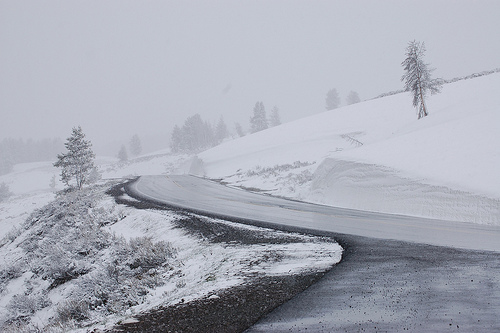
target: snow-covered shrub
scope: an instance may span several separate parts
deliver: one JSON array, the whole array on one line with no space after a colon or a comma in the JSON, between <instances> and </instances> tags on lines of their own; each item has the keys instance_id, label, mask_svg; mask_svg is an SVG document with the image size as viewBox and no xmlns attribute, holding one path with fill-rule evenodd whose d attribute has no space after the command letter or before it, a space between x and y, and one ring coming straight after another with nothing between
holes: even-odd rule
<instances>
[{"instance_id":1,"label":"snow-covered shrub","mask_svg":"<svg viewBox=\"0 0 500 333\"><path fill-rule=\"evenodd\" d=\"M4 246L6 244L13 242L23 231L21 228L17 227L13 227L12 229L8 231L6 235L0 241L0 247Z\"/></svg>"},{"instance_id":2,"label":"snow-covered shrub","mask_svg":"<svg viewBox=\"0 0 500 333\"><path fill-rule=\"evenodd\" d=\"M288 164L276 165L272 167L266 167L264 168L260 166L255 166L255 170L251 170L247 171L246 176L249 177L260 176L266 178L273 176L278 176L284 173L284 172L309 166L315 163L296 161L292 164Z\"/></svg>"},{"instance_id":3,"label":"snow-covered shrub","mask_svg":"<svg viewBox=\"0 0 500 333\"><path fill-rule=\"evenodd\" d=\"M70 321L80 321L85 320L89 318L89 312L88 303L84 300L68 300L70 301L65 301L58 306L56 311L57 315L56 317L56 321L61 324L65 324Z\"/></svg>"},{"instance_id":4,"label":"snow-covered shrub","mask_svg":"<svg viewBox=\"0 0 500 333\"><path fill-rule=\"evenodd\" d=\"M0 293L15 278L25 278L23 288L16 291L7 307L8 312L5 318L0 318L0 330L10 327L32 327L31 317L50 304L47 294L54 293L63 295L64 301L55 302L56 313L51 322L55 325L78 325L112 313L118 313L143 302L150 289L163 284L163 277L166 272L171 270L175 260L176 250L166 241L156 241L147 237L132 238L128 240L108 232L104 226L112 224L125 216L111 200L104 200L105 188L95 186L76 191L63 191L58 193L56 200L33 213L19 229L11 235L9 242L2 241L6 244L16 241L19 236L19 248L23 250L22 259L0 269Z\"/></svg>"},{"instance_id":5,"label":"snow-covered shrub","mask_svg":"<svg viewBox=\"0 0 500 333\"><path fill-rule=\"evenodd\" d=\"M154 243L149 237L139 237L130 240L130 247L131 255L129 261L128 260L131 269L135 269L139 268L143 271L148 271L162 265L167 264L170 259L174 256L175 252L172 246L168 242L162 241Z\"/></svg>"},{"instance_id":6,"label":"snow-covered shrub","mask_svg":"<svg viewBox=\"0 0 500 333\"><path fill-rule=\"evenodd\" d=\"M45 293L39 293L32 295L31 294L27 295L23 294L19 295L14 295L11 300L7 306L12 318L16 320L22 319L30 316L39 310L52 304Z\"/></svg>"},{"instance_id":7,"label":"snow-covered shrub","mask_svg":"<svg viewBox=\"0 0 500 333\"><path fill-rule=\"evenodd\" d=\"M7 284L12 280L20 277L23 273L24 268L22 262L16 262L0 269L0 294L4 291Z\"/></svg>"},{"instance_id":8,"label":"snow-covered shrub","mask_svg":"<svg viewBox=\"0 0 500 333\"><path fill-rule=\"evenodd\" d=\"M312 181L313 177L313 175L311 171L307 170L304 170L297 174L289 173L286 177L278 179L282 184L280 185L289 185L289 189L293 192L295 190L295 186L299 186L311 181Z\"/></svg>"},{"instance_id":9,"label":"snow-covered shrub","mask_svg":"<svg viewBox=\"0 0 500 333\"><path fill-rule=\"evenodd\" d=\"M148 288L153 288L162 284L160 270L168 270L169 264L175 253L171 245L164 241L154 242L149 238L141 237L128 241L122 238L114 237L104 260L95 264L92 271L78 278L75 282L75 287L70 296L68 303L61 306L57 320L64 323L69 320L76 321L87 319L87 315L79 315L75 308L84 308L86 313L92 311L106 314L120 312L132 306L140 304L144 297L148 292Z\"/></svg>"},{"instance_id":10,"label":"snow-covered shrub","mask_svg":"<svg viewBox=\"0 0 500 333\"><path fill-rule=\"evenodd\" d=\"M76 287L70 297L70 300L84 302L79 305L84 307L89 310L107 313L116 313L131 306L139 304L140 297L138 295L140 289L142 294L146 294L140 282L133 279L131 273L125 269L113 276L109 274L114 273L106 267L102 267L84 276L76 281ZM78 321L80 318L70 318ZM64 318L58 318L61 320Z\"/></svg>"}]
</instances>

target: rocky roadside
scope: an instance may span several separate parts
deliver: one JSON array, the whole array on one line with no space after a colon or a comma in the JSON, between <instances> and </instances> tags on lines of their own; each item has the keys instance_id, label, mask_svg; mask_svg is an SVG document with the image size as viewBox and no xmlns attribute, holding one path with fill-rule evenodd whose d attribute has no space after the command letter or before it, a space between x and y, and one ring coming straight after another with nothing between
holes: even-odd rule
<instances>
[{"instance_id":1,"label":"rocky roadside","mask_svg":"<svg viewBox=\"0 0 500 333\"><path fill-rule=\"evenodd\" d=\"M220 291L205 298L168 306L164 306L136 316L130 321L122 323L107 331L108 333L124 332L242 332L251 326L265 315L303 291L319 280L326 272L278 276L256 276L248 278L244 284ZM279 237L263 232L254 231L225 224L211 223L192 214L186 212L185 218L178 221L178 226L211 242L236 242L244 244L287 243L296 241L292 235L284 235ZM108 194L112 195L117 203L132 206L138 209L171 209L152 202L126 200L122 197L125 193L124 183L109 189Z\"/></svg>"},{"instance_id":2,"label":"rocky roadside","mask_svg":"<svg viewBox=\"0 0 500 333\"><path fill-rule=\"evenodd\" d=\"M319 279L323 274L295 276L266 277L223 291L219 294L207 298L173 306L163 307L136 317L137 322L123 324L114 328L108 332L218 332L223 333L228 332L242 332L256 322L260 318L305 289Z\"/></svg>"}]
</instances>

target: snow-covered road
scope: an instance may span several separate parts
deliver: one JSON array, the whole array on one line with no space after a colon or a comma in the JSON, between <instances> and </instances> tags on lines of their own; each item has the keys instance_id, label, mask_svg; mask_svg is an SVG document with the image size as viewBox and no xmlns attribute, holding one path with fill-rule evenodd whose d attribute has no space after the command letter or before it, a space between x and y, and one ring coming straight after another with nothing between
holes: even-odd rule
<instances>
[{"instance_id":1,"label":"snow-covered road","mask_svg":"<svg viewBox=\"0 0 500 333\"><path fill-rule=\"evenodd\" d=\"M223 218L237 219L262 225L292 230L309 230L317 234L322 232L362 236L468 249L494 251L500 252L500 227L450 221L428 219L398 215L386 214L324 206L288 200L249 192L224 186L216 182L191 176L143 176L129 186L132 195L164 204Z\"/></svg>"}]
</instances>

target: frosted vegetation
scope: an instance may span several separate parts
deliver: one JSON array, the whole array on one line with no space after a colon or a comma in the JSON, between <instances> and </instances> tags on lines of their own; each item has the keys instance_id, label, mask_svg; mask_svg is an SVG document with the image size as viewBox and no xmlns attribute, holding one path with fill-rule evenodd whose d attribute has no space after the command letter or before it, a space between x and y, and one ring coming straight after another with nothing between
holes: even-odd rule
<instances>
[{"instance_id":1,"label":"frosted vegetation","mask_svg":"<svg viewBox=\"0 0 500 333\"><path fill-rule=\"evenodd\" d=\"M115 202L106 192L112 184L89 186L79 191L63 191L51 202L32 213L26 220L8 232L0 243L0 329L5 332L33 331L48 332L63 332L96 325L106 327L134 314L162 304L172 304L215 295L221 290L260 276L326 271L340 260L341 248L331 240L285 233L210 219L195 215L153 210L138 210ZM258 241L253 244L236 240L231 242L213 241L182 227L188 223L219 225L218 229L228 228L252 233ZM133 202L132 198L122 195L121 200ZM16 200L10 200L11 206L15 205Z\"/></svg>"},{"instance_id":2,"label":"frosted vegetation","mask_svg":"<svg viewBox=\"0 0 500 333\"><path fill-rule=\"evenodd\" d=\"M7 252L0 273L0 291L9 301L5 299L7 312L4 319L4 325L16 327L30 320L35 313L45 310L51 312L52 322L63 324L69 321L84 321L96 316L93 312L101 314L117 313L139 303L142 296L147 295L147 290L160 284L160 275L170 270L176 252L171 245L164 241L153 241L148 237L136 237L128 240L103 227L115 223L125 216L102 198L102 187L60 194L55 201L35 212L18 228L11 231L1 242L2 252Z\"/></svg>"}]
</instances>

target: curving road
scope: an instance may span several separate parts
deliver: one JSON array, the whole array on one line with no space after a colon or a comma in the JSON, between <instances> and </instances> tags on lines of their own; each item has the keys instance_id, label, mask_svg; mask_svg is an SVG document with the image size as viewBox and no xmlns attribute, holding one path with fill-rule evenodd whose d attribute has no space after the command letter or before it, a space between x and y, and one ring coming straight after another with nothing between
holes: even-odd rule
<instances>
[{"instance_id":1,"label":"curving road","mask_svg":"<svg viewBox=\"0 0 500 333\"><path fill-rule=\"evenodd\" d=\"M317 234L326 233L345 234L426 244L466 249L494 251L500 252L500 227L475 224L379 213L325 206L289 200L253 193L235 188L224 186L216 182L191 176L142 176L127 188L135 196L163 204L223 218L234 219L291 230L306 230Z\"/></svg>"},{"instance_id":2,"label":"curving road","mask_svg":"<svg viewBox=\"0 0 500 333\"><path fill-rule=\"evenodd\" d=\"M134 197L210 215L288 230L310 231L315 234L334 236L344 248L343 260L317 283L265 316L245 332L250 333L279 332L402 332L500 332L500 228L496 227L336 208L285 200L226 187L215 182L188 176L144 176L128 186L128 192Z\"/></svg>"}]
</instances>

